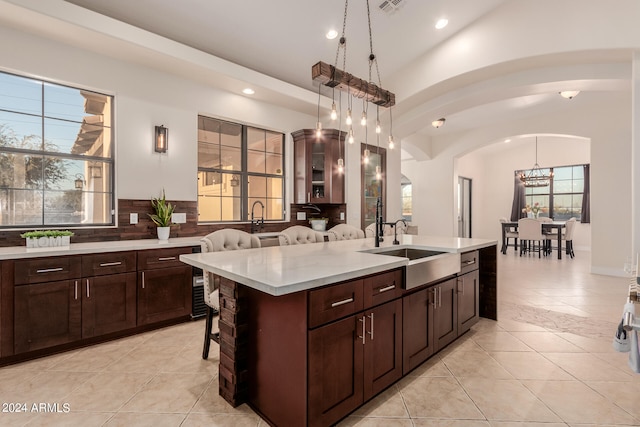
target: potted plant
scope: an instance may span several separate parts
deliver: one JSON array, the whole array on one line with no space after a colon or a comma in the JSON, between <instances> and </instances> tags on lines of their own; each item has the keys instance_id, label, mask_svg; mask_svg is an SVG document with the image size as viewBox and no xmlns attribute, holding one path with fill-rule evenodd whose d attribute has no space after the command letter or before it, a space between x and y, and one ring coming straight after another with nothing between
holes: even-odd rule
<instances>
[{"instance_id":1,"label":"potted plant","mask_svg":"<svg viewBox=\"0 0 640 427\"><path fill-rule=\"evenodd\" d=\"M73 232L66 230L38 230L22 233L20 236L26 239L26 245L28 249L39 248L53 248L57 247L66 248L70 247L70 237L74 235Z\"/></svg>"},{"instance_id":2,"label":"potted plant","mask_svg":"<svg viewBox=\"0 0 640 427\"><path fill-rule=\"evenodd\" d=\"M326 226L328 222L328 218L310 218L309 221L312 229L318 231L324 231L326 230Z\"/></svg>"},{"instance_id":3,"label":"potted plant","mask_svg":"<svg viewBox=\"0 0 640 427\"><path fill-rule=\"evenodd\" d=\"M170 231L170 227L172 224L172 216L175 206L166 201L165 193L163 188L162 197L160 198L153 198L151 203L155 214L148 214L151 219L157 226L157 233L159 241L166 241L169 239Z\"/></svg>"}]
</instances>

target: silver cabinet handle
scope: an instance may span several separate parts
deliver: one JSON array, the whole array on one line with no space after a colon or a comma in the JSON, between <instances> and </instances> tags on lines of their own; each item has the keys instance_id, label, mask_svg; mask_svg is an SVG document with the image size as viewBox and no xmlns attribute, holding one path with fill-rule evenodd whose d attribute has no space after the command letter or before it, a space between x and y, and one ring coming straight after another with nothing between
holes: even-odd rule
<instances>
[{"instance_id":1,"label":"silver cabinet handle","mask_svg":"<svg viewBox=\"0 0 640 427\"><path fill-rule=\"evenodd\" d=\"M396 285L394 284L379 289L379 293L381 293L395 289Z\"/></svg>"},{"instance_id":2,"label":"silver cabinet handle","mask_svg":"<svg viewBox=\"0 0 640 427\"><path fill-rule=\"evenodd\" d=\"M160 257L159 256L158 261L165 261L176 260L176 257L174 256L170 257Z\"/></svg>"},{"instance_id":3,"label":"silver cabinet handle","mask_svg":"<svg viewBox=\"0 0 640 427\"><path fill-rule=\"evenodd\" d=\"M57 267L59 268L55 268L41 269L36 270L36 273L45 273L54 272L63 271L63 268L61 267Z\"/></svg>"},{"instance_id":4,"label":"silver cabinet handle","mask_svg":"<svg viewBox=\"0 0 640 427\"><path fill-rule=\"evenodd\" d=\"M351 298L350 298L332 303L331 306L332 308L336 307L353 302L354 300L352 296Z\"/></svg>"},{"instance_id":5,"label":"silver cabinet handle","mask_svg":"<svg viewBox=\"0 0 640 427\"><path fill-rule=\"evenodd\" d=\"M456 293L464 295L464 281L460 278L458 278L456 284Z\"/></svg>"},{"instance_id":6,"label":"silver cabinet handle","mask_svg":"<svg viewBox=\"0 0 640 427\"><path fill-rule=\"evenodd\" d=\"M310 192L308 192L307 197L307 203L311 202L310 201Z\"/></svg>"},{"instance_id":7,"label":"silver cabinet handle","mask_svg":"<svg viewBox=\"0 0 640 427\"><path fill-rule=\"evenodd\" d=\"M86 287L87 297L89 300L90 296L90 290L89 279L86 279Z\"/></svg>"},{"instance_id":8,"label":"silver cabinet handle","mask_svg":"<svg viewBox=\"0 0 640 427\"><path fill-rule=\"evenodd\" d=\"M142 271L142 289L145 289L145 273L146 272Z\"/></svg>"},{"instance_id":9,"label":"silver cabinet handle","mask_svg":"<svg viewBox=\"0 0 640 427\"><path fill-rule=\"evenodd\" d=\"M362 335L357 337L360 339L362 339L362 343L364 346L365 342L365 338L366 334L365 329L365 318L364 316L359 319L359 320L362 324Z\"/></svg>"},{"instance_id":10,"label":"silver cabinet handle","mask_svg":"<svg viewBox=\"0 0 640 427\"><path fill-rule=\"evenodd\" d=\"M74 282L74 299L77 300L78 300L78 282L76 279Z\"/></svg>"},{"instance_id":11,"label":"silver cabinet handle","mask_svg":"<svg viewBox=\"0 0 640 427\"><path fill-rule=\"evenodd\" d=\"M374 313L372 312L368 317L370 318L371 322L371 330L369 333L372 341L374 338Z\"/></svg>"},{"instance_id":12,"label":"silver cabinet handle","mask_svg":"<svg viewBox=\"0 0 640 427\"><path fill-rule=\"evenodd\" d=\"M438 306L441 307L442 305L442 289L441 285L438 289Z\"/></svg>"},{"instance_id":13,"label":"silver cabinet handle","mask_svg":"<svg viewBox=\"0 0 640 427\"><path fill-rule=\"evenodd\" d=\"M476 263L476 259L474 257L473 259L465 261L464 262L465 266L467 266L472 265Z\"/></svg>"},{"instance_id":14,"label":"silver cabinet handle","mask_svg":"<svg viewBox=\"0 0 640 427\"><path fill-rule=\"evenodd\" d=\"M435 309L437 305L437 289L435 287L432 289L433 293L433 300L432 304Z\"/></svg>"},{"instance_id":15,"label":"silver cabinet handle","mask_svg":"<svg viewBox=\"0 0 640 427\"><path fill-rule=\"evenodd\" d=\"M99 266L101 267L118 266L122 264L121 260L116 262L112 262L102 263L101 262Z\"/></svg>"}]
</instances>

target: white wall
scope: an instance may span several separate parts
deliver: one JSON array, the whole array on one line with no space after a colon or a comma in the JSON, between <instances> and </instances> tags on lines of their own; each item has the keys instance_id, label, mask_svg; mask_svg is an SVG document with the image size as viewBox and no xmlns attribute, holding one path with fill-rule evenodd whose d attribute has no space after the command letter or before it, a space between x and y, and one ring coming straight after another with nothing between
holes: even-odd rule
<instances>
[{"instance_id":1,"label":"white wall","mask_svg":"<svg viewBox=\"0 0 640 427\"><path fill-rule=\"evenodd\" d=\"M193 201L197 199L197 114L203 114L257 126L286 133L287 170L287 207L293 194L292 143L290 132L315 126L316 118L305 114L257 101L245 96L219 90L164 72L129 63L5 27L0 27L0 38L11 43L0 43L1 70L3 70L115 95L116 197L126 199L149 199L160 194L164 188L169 199ZM359 143L347 147L347 182L348 222L360 226L360 160ZM389 187L396 194L388 193L391 200L398 199L398 207L388 206L390 217L399 217L399 153L388 155ZM154 127L161 124L169 128L169 147L167 155L153 153L152 142Z\"/></svg>"}]
</instances>

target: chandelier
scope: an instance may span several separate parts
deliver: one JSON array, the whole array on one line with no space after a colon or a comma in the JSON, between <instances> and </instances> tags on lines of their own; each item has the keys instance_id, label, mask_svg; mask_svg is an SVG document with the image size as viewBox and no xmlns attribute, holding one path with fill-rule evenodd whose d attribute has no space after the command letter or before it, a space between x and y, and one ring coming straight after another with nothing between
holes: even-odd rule
<instances>
[{"instance_id":1,"label":"chandelier","mask_svg":"<svg viewBox=\"0 0 640 427\"><path fill-rule=\"evenodd\" d=\"M346 72L346 60L347 40L345 35L348 10L348 0L345 0L342 33L338 43L334 65L329 64L321 61L312 66L312 80L319 82L318 95L318 116L316 126L316 133L319 139L322 134L322 124L320 120L320 88L324 86L332 89L331 121L339 119L339 135L342 135L342 92L347 93L347 110L345 118L345 123L347 127L346 142L353 144L355 140L355 133L353 125L356 120L352 115L353 98L362 99L363 105L360 123L364 128L364 132L366 149L363 161L368 162L368 136L367 128L368 120L367 116L369 103L376 104L376 112L375 131L378 144L382 128L379 115L379 107L389 107L389 125L388 148L393 149L395 145L392 129L392 118L391 107L395 105L395 94L382 88L377 59L373 51L373 44L370 13L369 0L366 0L366 6L369 40L368 71L368 79L365 80ZM339 103L341 112L337 112L335 93L336 88L340 91ZM339 170L342 171L344 166L344 159L338 159ZM372 82L372 74L374 67L378 82ZM338 69L338 62L342 52L342 69Z\"/></svg>"},{"instance_id":2,"label":"chandelier","mask_svg":"<svg viewBox=\"0 0 640 427\"><path fill-rule=\"evenodd\" d=\"M537 160L538 144L538 139L536 135L536 146L535 163L532 169L526 174L523 172L520 173L520 179L524 184L525 187L545 187L550 185L550 181L553 176L553 172L546 174L541 170Z\"/></svg>"}]
</instances>

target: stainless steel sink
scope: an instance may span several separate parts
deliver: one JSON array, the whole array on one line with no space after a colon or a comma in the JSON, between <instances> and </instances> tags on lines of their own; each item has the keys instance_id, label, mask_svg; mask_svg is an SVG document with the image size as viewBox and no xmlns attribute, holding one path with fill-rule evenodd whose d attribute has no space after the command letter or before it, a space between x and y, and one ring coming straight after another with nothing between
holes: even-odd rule
<instances>
[{"instance_id":1,"label":"stainless steel sink","mask_svg":"<svg viewBox=\"0 0 640 427\"><path fill-rule=\"evenodd\" d=\"M404 288L410 289L442 279L460 272L460 254L435 251L423 249L409 248L376 248L365 252L383 255L408 258L409 260L406 270Z\"/></svg>"}]
</instances>

